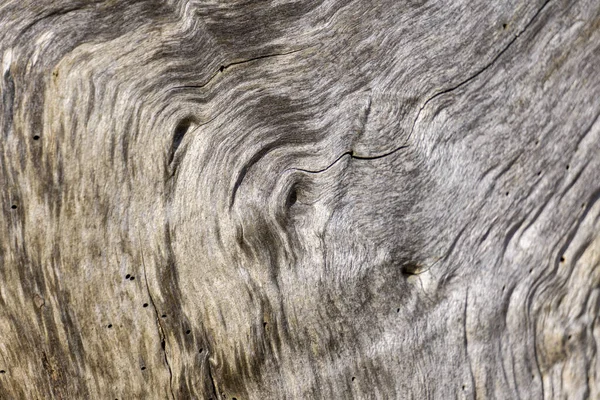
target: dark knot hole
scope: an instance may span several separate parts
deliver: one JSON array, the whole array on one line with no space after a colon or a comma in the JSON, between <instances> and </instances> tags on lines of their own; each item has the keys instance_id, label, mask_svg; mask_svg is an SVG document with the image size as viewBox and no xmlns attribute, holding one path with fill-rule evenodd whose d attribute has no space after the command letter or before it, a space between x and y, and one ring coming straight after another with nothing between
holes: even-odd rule
<instances>
[{"instance_id":1,"label":"dark knot hole","mask_svg":"<svg viewBox=\"0 0 600 400\"><path fill-rule=\"evenodd\" d=\"M173 163L174 156L177 150L181 144L185 136L189 131L191 127L194 122L193 118L188 117L181 120L175 128L173 136L171 150L169 160L169 164Z\"/></svg>"},{"instance_id":2,"label":"dark knot hole","mask_svg":"<svg viewBox=\"0 0 600 400\"><path fill-rule=\"evenodd\" d=\"M288 209L293 206L297 202L297 198L298 194L296 185L293 185L289 193L288 194L286 201L286 208L288 208Z\"/></svg>"}]
</instances>

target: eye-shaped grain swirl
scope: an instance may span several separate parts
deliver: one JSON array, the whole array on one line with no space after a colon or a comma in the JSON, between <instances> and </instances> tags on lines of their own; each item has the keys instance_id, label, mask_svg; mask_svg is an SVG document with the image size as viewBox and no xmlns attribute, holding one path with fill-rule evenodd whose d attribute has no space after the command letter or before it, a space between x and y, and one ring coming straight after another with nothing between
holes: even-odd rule
<instances>
[{"instance_id":1,"label":"eye-shaped grain swirl","mask_svg":"<svg viewBox=\"0 0 600 400\"><path fill-rule=\"evenodd\" d=\"M592 0L483 1L391 0L142 1L4 0L0 10L0 399L300 399L599 398L600 194L600 4Z\"/></svg>"}]
</instances>

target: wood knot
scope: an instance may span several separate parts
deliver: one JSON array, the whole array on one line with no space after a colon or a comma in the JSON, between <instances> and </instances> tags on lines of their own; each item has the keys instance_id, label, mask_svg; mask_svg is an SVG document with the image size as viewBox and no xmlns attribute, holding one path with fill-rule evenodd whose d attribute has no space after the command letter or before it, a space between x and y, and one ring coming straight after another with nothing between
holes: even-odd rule
<instances>
[{"instance_id":1,"label":"wood knot","mask_svg":"<svg viewBox=\"0 0 600 400\"><path fill-rule=\"evenodd\" d=\"M37 294L35 294L34 297L34 303L37 308L40 309L44 306L45 306L45 302L44 298Z\"/></svg>"}]
</instances>

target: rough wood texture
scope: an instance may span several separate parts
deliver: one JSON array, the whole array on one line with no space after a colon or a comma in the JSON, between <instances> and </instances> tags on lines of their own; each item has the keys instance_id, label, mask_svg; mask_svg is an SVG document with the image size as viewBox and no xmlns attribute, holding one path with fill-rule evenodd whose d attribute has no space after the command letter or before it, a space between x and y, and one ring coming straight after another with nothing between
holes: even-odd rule
<instances>
[{"instance_id":1,"label":"rough wood texture","mask_svg":"<svg viewBox=\"0 0 600 400\"><path fill-rule=\"evenodd\" d=\"M518 399L600 399L600 320L600 2L596 0L451 0L175 1L3 0L0 4L1 111L0 164L0 398L5 399L431 399L476 398Z\"/></svg>"}]
</instances>

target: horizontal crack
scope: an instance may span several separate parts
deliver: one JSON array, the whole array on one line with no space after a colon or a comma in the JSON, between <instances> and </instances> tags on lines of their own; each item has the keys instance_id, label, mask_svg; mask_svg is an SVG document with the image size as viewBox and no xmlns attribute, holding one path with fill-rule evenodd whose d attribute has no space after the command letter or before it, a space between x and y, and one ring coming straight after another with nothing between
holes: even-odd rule
<instances>
[{"instance_id":1,"label":"horizontal crack","mask_svg":"<svg viewBox=\"0 0 600 400\"><path fill-rule=\"evenodd\" d=\"M232 66L243 64L263 59L268 58L274 57L283 56L299 52L304 50L307 48L303 48L301 49L291 50L291 51L283 53L276 53L259 56L245 60L233 62L230 63L225 65L222 65L219 70L222 72Z\"/></svg>"},{"instance_id":2,"label":"horizontal crack","mask_svg":"<svg viewBox=\"0 0 600 400\"><path fill-rule=\"evenodd\" d=\"M346 156L350 156L352 159L361 160L374 160L383 158L393 154L402 149L409 148L408 144L397 148L389 152L380 155L372 156L360 156L356 155L351 151L346 152L342 154L334 161L331 164L324 168L319 170L310 170L298 168L291 168L291 170L300 171L302 172L315 174L324 172L328 170L336 164L343 158Z\"/></svg>"},{"instance_id":3,"label":"horizontal crack","mask_svg":"<svg viewBox=\"0 0 600 400\"><path fill-rule=\"evenodd\" d=\"M364 160L374 160L383 158L393 154L402 149L408 148L410 146L408 145L402 145L386 153L380 154L381 155L369 156L359 156L352 153L350 155L353 159Z\"/></svg>"},{"instance_id":4,"label":"horizontal crack","mask_svg":"<svg viewBox=\"0 0 600 400\"><path fill-rule=\"evenodd\" d=\"M193 88L197 89L199 88L203 88L210 84L213 79L221 73L232 66L239 65L252 62L263 59L275 57L283 56L291 54L305 50L307 48L302 48L283 53L276 53L263 55L248 59L239 61L232 62L227 64L221 65L217 71L204 83L199 85L187 85L177 86L167 89L170 91L181 89L186 89Z\"/></svg>"}]
</instances>

